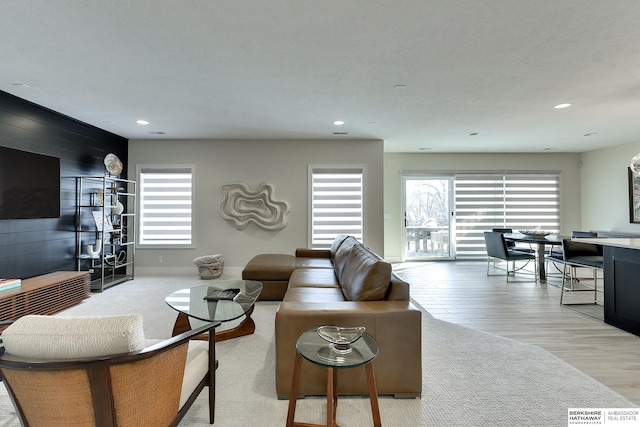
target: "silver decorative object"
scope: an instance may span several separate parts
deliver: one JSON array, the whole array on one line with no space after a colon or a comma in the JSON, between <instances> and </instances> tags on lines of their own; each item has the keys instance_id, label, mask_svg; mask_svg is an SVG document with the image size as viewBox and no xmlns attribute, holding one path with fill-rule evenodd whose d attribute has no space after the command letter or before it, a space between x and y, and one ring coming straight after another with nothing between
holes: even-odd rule
<instances>
[{"instance_id":1,"label":"silver decorative object","mask_svg":"<svg viewBox=\"0 0 640 427\"><path fill-rule=\"evenodd\" d=\"M361 338L367 328L363 327L351 327L329 326L321 326L317 328L317 333L321 338L330 343L335 351L347 353L351 351L351 344Z\"/></svg>"},{"instance_id":2,"label":"silver decorative object","mask_svg":"<svg viewBox=\"0 0 640 427\"><path fill-rule=\"evenodd\" d=\"M222 219L234 221L236 229L241 230L247 227L252 222L258 226L267 230L278 230L286 227L286 215L290 209L286 202L275 200L273 195L274 191L273 186L268 184L260 184L255 191L250 189L248 185L244 183L227 183L220 186L221 191L224 195L219 211Z\"/></svg>"},{"instance_id":3,"label":"silver decorative object","mask_svg":"<svg viewBox=\"0 0 640 427\"><path fill-rule=\"evenodd\" d=\"M110 174L116 176L121 174L123 168L123 165L120 159L113 153L109 153L104 159L104 163L107 170Z\"/></svg>"},{"instance_id":4,"label":"silver decorative object","mask_svg":"<svg viewBox=\"0 0 640 427\"><path fill-rule=\"evenodd\" d=\"M520 233L526 235L536 237L544 237L551 234L552 233L548 231L536 230L519 230Z\"/></svg>"}]
</instances>

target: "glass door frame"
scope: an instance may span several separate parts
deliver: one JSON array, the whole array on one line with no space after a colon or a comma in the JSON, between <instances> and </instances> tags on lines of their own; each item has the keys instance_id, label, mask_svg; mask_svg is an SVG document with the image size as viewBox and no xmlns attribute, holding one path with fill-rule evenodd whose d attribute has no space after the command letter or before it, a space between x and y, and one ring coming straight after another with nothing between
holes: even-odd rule
<instances>
[{"instance_id":1,"label":"glass door frame","mask_svg":"<svg viewBox=\"0 0 640 427\"><path fill-rule=\"evenodd\" d=\"M455 246L455 203L454 194L455 176L451 175L437 174L431 174L427 172L419 173L414 172L410 174L402 174L401 179L401 222L401 228L402 232L400 234L403 262L420 261L449 260L455 260L455 255L456 251ZM448 234L449 238L448 245L448 253L445 255L430 255L426 252L424 256L407 257L408 242L407 235L407 220L406 222L407 206L406 193L407 187L406 182L411 181L432 181L437 180L444 181L448 181L448 206L449 214Z\"/></svg>"}]
</instances>

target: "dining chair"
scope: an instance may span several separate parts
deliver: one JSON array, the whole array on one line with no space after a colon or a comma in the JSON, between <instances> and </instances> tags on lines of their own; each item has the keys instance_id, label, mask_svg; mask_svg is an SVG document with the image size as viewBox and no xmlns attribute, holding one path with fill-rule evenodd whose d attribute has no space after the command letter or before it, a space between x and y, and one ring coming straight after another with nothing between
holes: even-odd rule
<instances>
[{"instance_id":1,"label":"dining chair","mask_svg":"<svg viewBox=\"0 0 640 427\"><path fill-rule=\"evenodd\" d=\"M526 247L520 246L514 241L506 240L507 248L522 251L522 252L535 253L535 251L531 246L530 244L528 248ZM509 233L513 233L513 229L511 228L493 228L492 231L495 232L499 232L504 234Z\"/></svg>"},{"instance_id":2,"label":"dining chair","mask_svg":"<svg viewBox=\"0 0 640 427\"><path fill-rule=\"evenodd\" d=\"M593 304L597 304L598 282L598 272L603 270L604 266L603 251L602 246L594 244L567 239L563 239L563 273L560 300L562 306L565 292L574 291L594 291ZM584 286L579 289L574 287L574 283L578 282L576 268L586 268L592 270L593 288L580 282ZM569 287L566 286L567 277L570 281Z\"/></svg>"},{"instance_id":3,"label":"dining chair","mask_svg":"<svg viewBox=\"0 0 640 427\"><path fill-rule=\"evenodd\" d=\"M535 254L520 251L508 248L507 243L502 232L484 232L484 234L487 256L487 276L497 276L497 274L490 274L490 268L493 261L500 260L505 261L507 266L506 270L506 281L509 282L509 276L515 276L516 271L521 271L530 261L534 261L534 272L533 276L535 281L537 274L537 267ZM516 269L516 261L525 261L527 262ZM508 269L510 261L513 268Z\"/></svg>"},{"instance_id":4,"label":"dining chair","mask_svg":"<svg viewBox=\"0 0 640 427\"><path fill-rule=\"evenodd\" d=\"M549 251L546 255L545 261L548 267L550 263L553 264L560 273L560 277L564 278L564 253L563 248L561 243L559 248L554 245L550 246ZM585 231L574 230L571 234L571 238L582 238L597 237L597 232ZM571 280L570 284L572 290L574 281L578 281L576 268L578 268L581 266L573 266L573 270L571 271L573 280ZM557 264L563 265L562 269L558 268ZM551 270L547 267L547 271Z\"/></svg>"}]
</instances>

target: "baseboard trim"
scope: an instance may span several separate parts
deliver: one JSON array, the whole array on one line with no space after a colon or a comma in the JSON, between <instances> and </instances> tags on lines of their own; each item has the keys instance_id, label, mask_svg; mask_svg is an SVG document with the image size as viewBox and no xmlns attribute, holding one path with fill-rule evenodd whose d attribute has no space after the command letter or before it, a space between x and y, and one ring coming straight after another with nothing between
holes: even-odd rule
<instances>
[{"instance_id":1,"label":"baseboard trim","mask_svg":"<svg viewBox=\"0 0 640 427\"><path fill-rule=\"evenodd\" d=\"M192 267L137 267L134 274L147 277L160 276L191 276L198 277L198 272L196 268ZM225 276L241 277L243 267L227 267L225 266L223 270Z\"/></svg>"}]
</instances>

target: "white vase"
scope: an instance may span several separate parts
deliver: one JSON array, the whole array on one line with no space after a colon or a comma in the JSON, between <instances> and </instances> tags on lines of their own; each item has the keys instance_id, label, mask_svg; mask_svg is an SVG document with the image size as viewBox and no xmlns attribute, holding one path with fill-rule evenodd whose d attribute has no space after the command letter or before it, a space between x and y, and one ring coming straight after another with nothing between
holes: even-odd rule
<instances>
[{"instance_id":1,"label":"white vase","mask_svg":"<svg viewBox=\"0 0 640 427\"><path fill-rule=\"evenodd\" d=\"M96 247L95 251L93 245L87 245L87 252L90 258L94 258L94 259L99 257L101 250L102 243L101 239L96 239Z\"/></svg>"},{"instance_id":2,"label":"white vase","mask_svg":"<svg viewBox=\"0 0 640 427\"><path fill-rule=\"evenodd\" d=\"M119 201L117 201L116 205L112 206L111 208L111 212L116 215L119 215L123 213L124 212L124 208L123 204Z\"/></svg>"}]
</instances>

